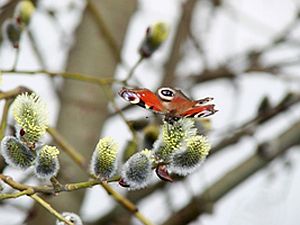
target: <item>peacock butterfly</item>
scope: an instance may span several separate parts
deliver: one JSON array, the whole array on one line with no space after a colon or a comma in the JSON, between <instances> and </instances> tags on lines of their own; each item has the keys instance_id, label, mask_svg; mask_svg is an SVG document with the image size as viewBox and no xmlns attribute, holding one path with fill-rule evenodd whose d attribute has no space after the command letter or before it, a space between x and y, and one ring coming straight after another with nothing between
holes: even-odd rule
<instances>
[{"instance_id":1,"label":"peacock butterfly","mask_svg":"<svg viewBox=\"0 0 300 225\"><path fill-rule=\"evenodd\" d=\"M215 104L206 104L214 98L208 97L197 100L192 100L185 95L182 91L168 87L162 87L158 89L156 93L154 93L148 89L143 88L133 89L129 89L124 87L119 91L119 95L124 99L132 104L135 104L147 109L149 109L156 113L163 114L167 121L173 121L183 117L187 118L192 117L198 118L201 117L206 117L212 115L219 110L214 109Z\"/></svg>"}]
</instances>

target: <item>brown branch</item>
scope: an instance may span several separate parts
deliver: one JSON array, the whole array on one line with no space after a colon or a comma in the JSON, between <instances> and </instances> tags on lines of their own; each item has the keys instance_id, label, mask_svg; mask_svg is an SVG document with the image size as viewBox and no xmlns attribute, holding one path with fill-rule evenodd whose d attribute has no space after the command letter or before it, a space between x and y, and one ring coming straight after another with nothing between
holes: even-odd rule
<instances>
[{"instance_id":1,"label":"brown branch","mask_svg":"<svg viewBox=\"0 0 300 225\"><path fill-rule=\"evenodd\" d=\"M100 184L107 192L110 195L125 208L131 212L138 219L145 225L151 225L152 223L147 219L139 212L137 207L130 201L112 189L107 183L97 180L92 180L84 182L74 183L56 186L31 186L19 183L13 180L11 177L0 174L0 178L3 182L16 189L22 191L14 194L0 194L0 199L15 198L25 195L36 195L36 193L55 194L62 192L68 192L77 190L91 187Z\"/></svg>"},{"instance_id":2,"label":"brown branch","mask_svg":"<svg viewBox=\"0 0 300 225\"><path fill-rule=\"evenodd\" d=\"M0 174L0 180L7 184L13 188L20 191L27 191L22 195L31 195L37 193L52 194L56 194L62 192L69 192L78 190L92 187L101 183L101 181L97 180L93 180L82 182L74 183L70 183L62 185L56 186L50 186L46 185L38 186L32 186L20 183L14 180L10 177L3 174ZM0 199L7 199L6 194L0 194ZM11 196L10 198L15 198L20 196L13 197L15 196Z\"/></svg>"},{"instance_id":3,"label":"brown branch","mask_svg":"<svg viewBox=\"0 0 300 225\"><path fill-rule=\"evenodd\" d=\"M85 158L63 138L61 134L54 128L48 126L47 131L51 136L58 146L62 148L67 155L80 167L86 169L86 165L87 165Z\"/></svg>"},{"instance_id":4,"label":"brown branch","mask_svg":"<svg viewBox=\"0 0 300 225\"><path fill-rule=\"evenodd\" d=\"M0 140L2 140L5 134L5 132L7 125L8 114L10 106L12 102L12 101L13 100L9 99L5 101L5 104L3 109L1 121L0 126Z\"/></svg>"},{"instance_id":5,"label":"brown branch","mask_svg":"<svg viewBox=\"0 0 300 225\"><path fill-rule=\"evenodd\" d=\"M103 35L109 47L110 47L116 62L121 62L120 50L117 43L109 29L106 24L102 15L95 5L91 0L87 0L87 9L90 11L94 18L94 20L96 23L99 29L99 30Z\"/></svg>"},{"instance_id":6,"label":"brown branch","mask_svg":"<svg viewBox=\"0 0 300 225\"><path fill-rule=\"evenodd\" d=\"M0 100L5 99L9 99L13 98L22 93L27 92L32 92L31 90L23 86L20 86L18 87L5 92L0 92Z\"/></svg>"},{"instance_id":7,"label":"brown branch","mask_svg":"<svg viewBox=\"0 0 300 225\"><path fill-rule=\"evenodd\" d=\"M73 224L75 223L71 222L65 218L59 213L48 203L43 199L36 194L32 194L34 195L29 196L37 202L43 207L50 213L53 215L59 220L63 222L68 225L75 225Z\"/></svg>"},{"instance_id":8,"label":"brown branch","mask_svg":"<svg viewBox=\"0 0 300 225\"><path fill-rule=\"evenodd\" d=\"M179 19L179 24L177 25L177 29L175 34L175 38L172 47L169 58L164 67L165 71L162 82L162 85L170 85L174 84L174 80L175 72L177 64L181 58L181 47L185 40L187 39L189 31L189 27L191 24L193 14L193 10L197 1L198 0L188 0L183 4L181 17Z\"/></svg>"},{"instance_id":9,"label":"brown branch","mask_svg":"<svg viewBox=\"0 0 300 225\"><path fill-rule=\"evenodd\" d=\"M248 66L243 70L244 73L249 72L260 72L273 73L280 69L280 67L286 66L289 64L295 64L299 63L299 58L295 61L291 62L286 62L282 64L276 64L269 66L263 66L260 61L260 57L267 52L288 41L288 35L297 27L299 20L300 13L298 12L294 20L289 23L280 33L276 35L270 43L263 47L257 50L255 49L239 54L233 56L226 60L226 62L222 64L218 67L214 69L209 69L207 68L198 75L191 75L187 78L195 82L200 83L218 79L233 79L237 77L237 74L231 69L229 65L237 60L243 59L248 62Z\"/></svg>"},{"instance_id":10,"label":"brown branch","mask_svg":"<svg viewBox=\"0 0 300 225\"><path fill-rule=\"evenodd\" d=\"M105 85L110 85L116 82L116 83L121 82L110 77L104 78L100 78L96 76L86 74L76 73L64 72L58 71L58 72L43 70L27 71L29 70L16 70L18 71L10 70L0 70L3 74L3 75L8 74L27 75L46 75L52 77L61 77L69 79L77 80L100 85L100 86Z\"/></svg>"},{"instance_id":11,"label":"brown branch","mask_svg":"<svg viewBox=\"0 0 300 225\"><path fill-rule=\"evenodd\" d=\"M192 75L187 79L190 79L198 83L201 83L218 79L232 79L236 78L236 74L229 68L225 65L221 65L221 66L215 69L206 69L199 75Z\"/></svg>"},{"instance_id":12,"label":"brown branch","mask_svg":"<svg viewBox=\"0 0 300 225\"><path fill-rule=\"evenodd\" d=\"M296 96L292 96L290 100L285 100L287 101L282 102L276 106L265 112L257 115L255 118L251 119L243 124L238 128L234 129L235 130L236 130L233 134L228 137L227 137L222 140L212 148L210 152L210 156L216 153L222 149L236 143L243 137L247 135L252 135L254 132L256 127L270 120L279 114L287 110L294 105L300 102L300 95L294 95Z\"/></svg>"},{"instance_id":13,"label":"brown branch","mask_svg":"<svg viewBox=\"0 0 300 225\"><path fill-rule=\"evenodd\" d=\"M111 187L108 183L101 181L99 184L105 189L107 193L113 197L117 202L130 212L145 225L151 225L151 222L141 214L138 210L137 206L125 197L121 195ZM51 128L50 133L48 128L49 133L54 139L59 145L75 162L82 170L86 172L86 167L84 161L84 157L79 154L77 150L62 137L55 129ZM89 174L92 178L96 178L95 177Z\"/></svg>"}]
</instances>

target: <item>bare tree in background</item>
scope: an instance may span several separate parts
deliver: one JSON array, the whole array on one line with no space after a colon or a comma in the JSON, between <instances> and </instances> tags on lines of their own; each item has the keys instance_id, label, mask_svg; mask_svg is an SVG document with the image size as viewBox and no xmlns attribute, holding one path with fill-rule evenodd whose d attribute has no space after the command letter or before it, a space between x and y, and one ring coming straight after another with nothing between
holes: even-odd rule
<instances>
[{"instance_id":1,"label":"bare tree in background","mask_svg":"<svg viewBox=\"0 0 300 225\"><path fill-rule=\"evenodd\" d=\"M81 21L75 34L75 39L66 64L66 72L52 72L51 68L46 68L41 50L35 44L29 29L28 34L33 42L35 52L40 61L42 71L26 71L15 69L1 71L3 75L16 74L24 75L43 74L52 77L64 77L63 87L56 89L61 103L56 132L50 129L48 132L59 146L68 149L74 147L83 158L70 157L68 152L61 157L61 169L58 179L62 183L80 182L88 180L88 162L106 120L121 117L133 134L124 149L124 158L129 158L125 154L132 154L140 149L137 143L150 147L158 137L157 131L160 125L160 117L156 120L145 119L145 115L131 122L126 119L127 112L138 107L131 105L119 106L116 101L118 97L114 88L120 84L130 86L139 86L139 82L146 78L138 72L141 66L155 63L154 57L140 59L132 66L128 66L121 53L126 32L131 16L139 9L137 1L87 1ZM169 41L169 53L162 66L161 83L156 87L165 86L178 87L188 91L209 86L213 88L224 82L234 92L233 109L216 107L222 112L229 111L244 111L238 106L239 96L244 91L240 80L246 78L259 75L263 79L273 77L289 87L293 87L298 82L299 44L297 33L300 12L296 3L293 4L293 16L290 22L278 32L273 32L266 44L257 46L251 46L241 52L230 54L221 61L210 58L211 41L217 33L214 28L219 16L224 15L233 20L238 18L240 26L255 34L259 30L266 31L264 23L243 12L238 2L234 5L228 1L188 0L182 2L176 25L171 28L174 35ZM221 199L259 171L266 169L275 160L283 160L287 152L300 144L300 120L295 115L295 120L268 139L259 138L262 129L271 124L276 124L279 118L299 109L300 93L296 88L287 88L280 101L273 103L269 96L264 96L256 107L254 116L239 123L226 123L227 127L219 130L210 127L214 117L198 121L203 133L215 139L206 163L238 146L245 138L253 137L254 148L251 154L246 157L197 194L191 193L185 205L180 208L173 206L168 198L172 185L183 184L186 188L189 177L174 177L174 183L160 181L138 191L131 191L120 197L117 192L108 184L100 182L92 185L100 184L118 203L97 220L84 224L132 224L134 216L144 224L151 224L151 218L145 218L147 213L138 211L139 206L147 199L159 194L163 194L168 203L163 206L168 213L159 223L166 225L184 225L196 221L204 214L210 214ZM54 195L47 189L40 190L40 195L55 209L60 212L65 211L79 213L87 188L76 191L64 192L62 187L58 187L58 193ZM29 212L25 223L32 224L54 224L54 218L37 199L36 203ZM4 92L0 99L5 99L6 105L3 110L1 125L1 138L3 138L6 125L8 109L12 100L16 95L27 90L19 88L12 92ZM1 179L17 190L21 191L30 196L35 196L39 190L11 183L6 176L6 165L1 161ZM189 52L193 53L200 68L197 72L190 72L189 68L179 70L190 56ZM10 1L1 7L0 22L12 14L16 1ZM282 49L293 52L292 57L274 59L269 55ZM125 68L128 79L120 80L113 77L118 65ZM16 194L11 196L3 195L3 198L17 198ZM55 21L55 12L48 11ZM6 206L6 201L1 201L2 206ZM225 30L224 36L228 35L229 30ZM110 104L114 110L107 110ZM132 53L139 55L135 48ZM25 185L28 178L24 182L20 185ZM202 173L200 168L196 173ZM80 166L77 168L74 161Z\"/></svg>"}]
</instances>

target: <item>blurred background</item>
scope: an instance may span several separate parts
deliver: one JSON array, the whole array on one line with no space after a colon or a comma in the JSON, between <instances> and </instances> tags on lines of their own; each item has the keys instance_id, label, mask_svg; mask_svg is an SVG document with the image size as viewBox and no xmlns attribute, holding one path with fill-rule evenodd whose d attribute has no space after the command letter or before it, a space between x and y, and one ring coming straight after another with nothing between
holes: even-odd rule
<instances>
[{"instance_id":1,"label":"blurred background","mask_svg":"<svg viewBox=\"0 0 300 225\"><path fill-rule=\"evenodd\" d=\"M142 61L135 70L132 79L128 81L128 86L145 87L154 91L161 86L177 87L194 99L212 96L219 112L207 119L198 121L212 144L211 154L196 172L173 183L158 181L143 190L129 192L112 182L112 187L136 203L140 211L155 224L174 225L192 224L197 225L266 225L298 225L300 221L300 179L299 152L300 132L300 0L163 0L129 0L125 1L111 0L33 0L37 8L27 28L22 34L17 51L2 34L0 50L1 91L6 91L22 85L32 89L47 102L52 126L56 127L73 146L89 160L99 137L110 135L119 142L122 150L131 143L131 134L124 121L116 112L116 108L122 109L127 120L133 123L139 121L142 126L138 131L141 142L145 139L146 127L155 124L154 114L141 108L130 106L116 94L121 87L117 82L110 86L100 87L90 83L63 78L57 75L62 71L91 75L106 78L124 79L139 59L138 50L148 26L158 21L169 24L170 34L165 43L149 58ZM116 202L99 186L90 189L61 194L47 199L59 211L71 211L79 214L86 224L94 225L127 224L141 224ZM0 225L35 224L54 224L54 217L26 197L0 202ZM82 181L89 179L62 152L60 177L65 183ZM1 158L0 167L2 172L28 184L40 184L29 171L21 172L5 165ZM17 0L0 0L0 20L1 24L13 15ZM104 90L112 95L114 101L106 97ZM8 123L14 124L10 115ZM47 136L45 141L52 141Z\"/></svg>"}]
</instances>

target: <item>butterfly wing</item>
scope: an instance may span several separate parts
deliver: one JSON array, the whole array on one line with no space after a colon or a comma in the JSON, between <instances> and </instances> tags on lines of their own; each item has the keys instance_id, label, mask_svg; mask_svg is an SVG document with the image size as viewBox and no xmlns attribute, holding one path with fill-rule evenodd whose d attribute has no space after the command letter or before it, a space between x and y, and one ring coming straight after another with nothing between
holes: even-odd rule
<instances>
[{"instance_id":1,"label":"butterfly wing","mask_svg":"<svg viewBox=\"0 0 300 225\"><path fill-rule=\"evenodd\" d=\"M209 105L205 105L195 106L179 114L180 117L193 117L197 118L202 117L206 117L212 115L218 111L219 110L214 109L214 106L216 105L210 104Z\"/></svg>"},{"instance_id":2,"label":"butterfly wing","mask_svg":"<svg viewBox=\"0 0 300 225\"><path fill-rule=\"evenodd\" d=\"M171 101L169 102L164 102L165 107L170 114L174 114L174 116L176 116L182 112L183 112L192 107L196 104L194 101L192 101L185 95L179 90L174 89L175 93Z\"/></svg>"},{"instance_id":3,"label":"butterfly wing","mask_svg":"<svg viewBox=\"0 0 300 225\"><path fill-rule=\"evenodd\" d=\"M196 117L196 118L209 116L218 111L214 109L215 105L211 104L206 104L209 102L214 99L210 97L208 97L201 99L195 101L190 99L179 90L176 90L176 93L173 99L170 103L170 107L173 109L175 118L176 117Z\"/></svg>"},{"instance_id":4,"label":"butterfly wing","mask_svg":"<svg viewBox=\"0 0 300 225\"><path fill-rule=\"evenodd\" d=\"M206 104L214 98L209 98L209 97L195 101L188 98L184 93L179 90L173 89L168 87L164 87L157 90L157 95L148 89L131 89L123 88L119 91L119 95L131 104L135 104L147 109L149 109L157 113L162 113L168 118L194 117L206 117L211 115L217 112L213 104Z\"/></svg>"},{"instance_id":5,"label":"butterfly wing","mask_svg":"<svg viewBox=\"0 0 300 225\"><path fill-rule=\"evenodd\" d=\"M161 101L157 96L157 95L148 89L142 88L144 89L128 89L123 87L119 92L119 95L124 99L132 104L135 104L147 109L149 109L155 112L159 113L164 111L164 107Z\"/></svg>"}]
</instances>

